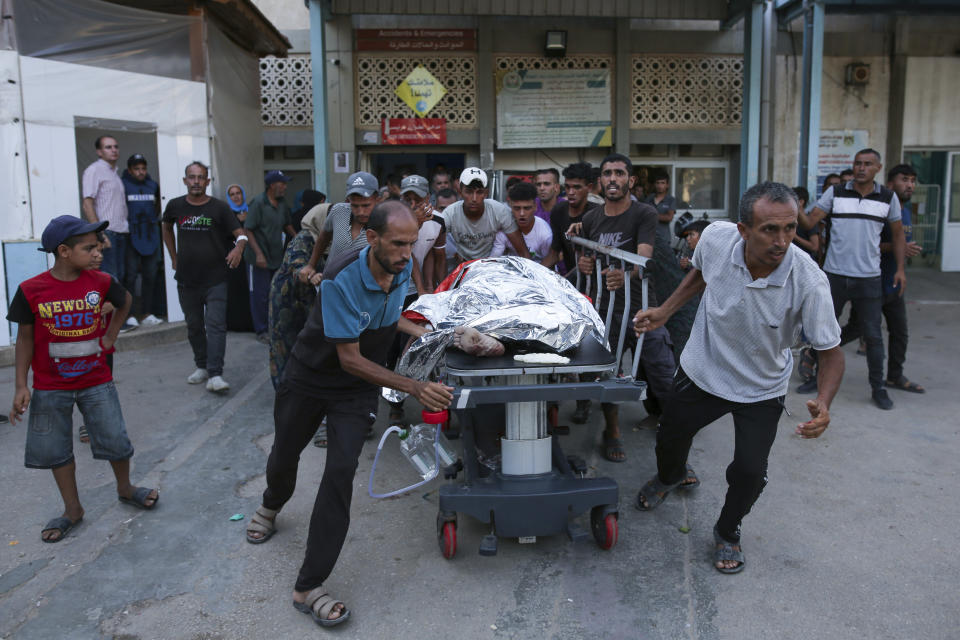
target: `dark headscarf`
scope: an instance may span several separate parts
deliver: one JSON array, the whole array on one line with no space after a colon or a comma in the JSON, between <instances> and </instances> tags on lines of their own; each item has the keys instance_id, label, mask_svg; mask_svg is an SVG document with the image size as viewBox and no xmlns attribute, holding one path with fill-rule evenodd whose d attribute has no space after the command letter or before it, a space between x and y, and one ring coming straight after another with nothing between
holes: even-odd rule
<instances>
[{"instance_id":1,"label":"dark headscarf","mask_svg":"<svg viewBox=\"0 0 960 640\"><path fill-rule=\"evenodd\" d=\"M294 228L298 234L301 230L301 222L306 213L315 206L321 203L324 197L321 192L309 189L303 190L302 201L302 206L291 214L291 221Z\"/></svg>"}]
</instances>

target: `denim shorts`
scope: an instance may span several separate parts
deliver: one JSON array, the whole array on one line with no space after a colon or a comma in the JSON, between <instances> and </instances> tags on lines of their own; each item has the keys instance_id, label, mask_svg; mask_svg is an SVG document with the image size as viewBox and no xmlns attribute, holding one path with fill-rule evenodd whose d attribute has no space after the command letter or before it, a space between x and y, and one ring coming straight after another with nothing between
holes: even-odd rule
<instances>
[{"instance_id":1,"label":"denim shorts","mask_svg":"<svg viewBox=\"0 0 960 640\"><path fill-rule=\"evenodd\" d=\"M77 405L83 417L90 439L92 454L95 459L114 461L126 460L133 456L134 450L127 434L115 385L113 381L80 390L33 390L30 406L25 453L25 466L29 468L52 469L73 462L73 406Z\"/></svg>"}]
</instances>

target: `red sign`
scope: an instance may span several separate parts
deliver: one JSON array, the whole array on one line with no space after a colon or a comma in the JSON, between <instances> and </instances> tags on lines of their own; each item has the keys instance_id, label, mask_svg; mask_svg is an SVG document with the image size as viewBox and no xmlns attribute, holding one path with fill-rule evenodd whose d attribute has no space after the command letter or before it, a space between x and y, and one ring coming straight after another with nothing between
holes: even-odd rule
<instances>
[{"instance_id":1,"label":"red sign","mask_svg":"<svg viewBox=\"0 0 960 640\"><path fill-rule=\"evenodd\" d=\"M382 145L409 145L446 144L446 121L442 118L391 118L382 120Z\"/></svg>"},{"instance_id":2,"label":"red sign","mask_svg":"<svg viewBox=\"0 0 960 640\"><path fill-rule=\"evenodd\" d=\"M477 49L476 29L356 29L355 33L356 37L356 50L363 51L437 52L446 51L471 51Z\"/></svg>"}]
</instances>

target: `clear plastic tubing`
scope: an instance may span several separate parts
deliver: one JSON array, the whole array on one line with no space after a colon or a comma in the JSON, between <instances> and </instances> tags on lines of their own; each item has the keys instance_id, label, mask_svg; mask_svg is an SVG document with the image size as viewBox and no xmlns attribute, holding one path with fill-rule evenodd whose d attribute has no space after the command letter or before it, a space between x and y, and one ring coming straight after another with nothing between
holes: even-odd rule
<instances>
[{"instance_id":1,"label":"clear plastic tubing","mask_svg":"<svg viewBox=\"0 0 960 640\"><path fill-rule=\"evenodd\" d=\"M390 433L395 432L399 434L403 429L397 426L392 426L387 429L382 436L379 442L372 466L368 483L368 494L373 498L380 499L395 496L406 492L421 486L431 481L439 474L440 464L440 457L438 444L441 424L436 424L434 446L435 460L432 473L427 477L421 481L407 487L390 492L382 494L375 493L373 489L374 483L374 478L376 467L382 448Z\"/></svg>"}]
</instances>

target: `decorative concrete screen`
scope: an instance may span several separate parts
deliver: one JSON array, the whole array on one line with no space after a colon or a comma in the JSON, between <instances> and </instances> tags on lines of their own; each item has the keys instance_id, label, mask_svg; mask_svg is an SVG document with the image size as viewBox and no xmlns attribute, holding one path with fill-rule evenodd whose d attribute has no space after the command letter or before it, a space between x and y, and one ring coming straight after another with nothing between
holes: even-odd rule
<instances>
[{"instance_id":1,"label":"decorative concrete screen","mask_svg":"<svg viewBox=\"0 0 960 640\"><path fill-rule=\"evenodd\" d=\"M260 59L261 116L262 125L280 127L308 127L313 125L312 81L312 68L310 56L306 54L293 54L286 58L268 56Z\"/></svg>"},{"instance_id":2,"label":"decorative concrete screen","mask_svg":"<svg viewBox=\"0 0 960 640\"><path fill-rule=\"evenodd\" d=\"M631 129L673 129L739 127L742 119L743 57L719 55L634 55L632 61Z\"/></svg>"},{"instance_id":3,"label":"decorative concrete screen","mask_svg":"<svg viewBox=\"0 0 960 640\"><path fill-rule=\"evenodd\" d=\"M415 112L396 95L396 89L416 67L422 66L445 87L446 93L436 106L432 108L424 117L445 119L447 129L475 129L478 125L477 98L477 54L418 55L414 54L357 54L355 58L356 120L358 129L380 129L383 119L416 117Z\"/></svg>"}]
</instances>

